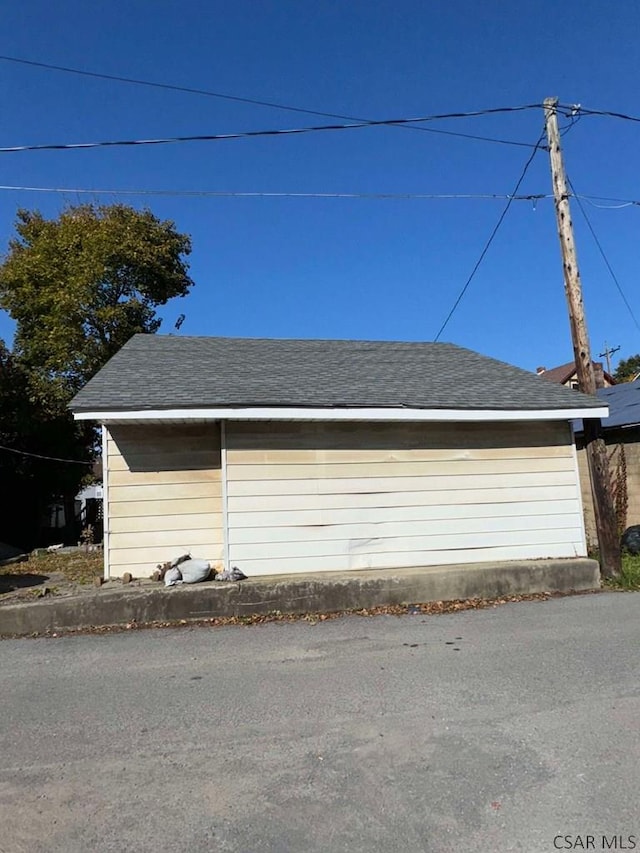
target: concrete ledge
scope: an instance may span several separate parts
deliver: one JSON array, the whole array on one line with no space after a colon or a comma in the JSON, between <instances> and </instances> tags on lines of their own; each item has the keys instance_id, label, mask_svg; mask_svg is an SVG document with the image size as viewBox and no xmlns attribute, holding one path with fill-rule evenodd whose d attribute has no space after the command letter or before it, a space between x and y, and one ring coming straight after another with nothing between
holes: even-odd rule
<instances>
[{"instance_id":1,"label":"concrete ledge","mask_svg":"<svg viewBox=\"0 0 640 853\"><path fill-rule=\"evenodd\" d=\"M76 595L0 606L0 636L17 636L82 628L123 624L204 620L209 618L271 613L275 611L288 614L315 612L331 612L380 606L476 598L490 599L502 596L546 592L584 591L599 588L599 567L596 561L585 558L443 566L390 570L283 575L250 579L237 584L212 582L166 588L159 586L110 590L91 589Z\"/></svg>"}]
</instances>

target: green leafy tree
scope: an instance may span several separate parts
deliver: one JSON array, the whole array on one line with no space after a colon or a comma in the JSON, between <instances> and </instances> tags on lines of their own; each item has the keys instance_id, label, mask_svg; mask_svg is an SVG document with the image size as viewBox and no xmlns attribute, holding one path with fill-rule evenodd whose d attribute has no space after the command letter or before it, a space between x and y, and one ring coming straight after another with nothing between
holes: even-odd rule
<instances>
[{"instance_id":1,"label":"green leafy tree","mask_svg":"<svg viewBox=\"0 0 640 853\"><path fill-rule=\"evenodd\" d=\"M27 452L78 460L90 460L95 454L96 433L89 425L74 423L67 407L72 396L136 332L156 333L161 324L155 310L175 297L186 296L192 285L186 260L192 249L189 236L178 232L173 222L160 220L151 213L119 204L108 206L83 205L67 207L56 219L46 219L38 211L19 210L15 227L16 233L0 266L0 309L6 310L16 323L13 353L0 346L0 445ZM83 466L51 462L0 450L0 463L21 497L26 489L33 512L39 512L54 496L65 495L68 508L87 470ZM35 537L33 515L29 512L31 535L23 535L18 544L32 544ZM0 526L8 527L11 532L11 517Z\"/></svg>"},{"instance_id":2,"label":"green leafy tree","mask_svg":"<svg viewBox=\"0 0 640 853\"><path fill-rule=\"evenodd\" d=\"M192 285L185 258L191 251L191 238L178 232L173 222L160 220L147 210L141 212L122 204L109 206L82 205L68 208L56 219L47 220L39 212L19 211L15 228L17 236L10 241L8 254L0 267L0 307L6 310L18 324L13 349L27 368L63 385L65 391L78 389L136 332L157 332L160 323L155 310L172 298L185 296Z\"/></svg>"},{"instance_id":3,"label":"green leafy tree","mask_svg":"<svg viewBox=\"0 0 640 853\"><path fill-rule=\"evenodd\" d=\"M622 383L632 381L640 372L640 354L636 354L620 361L614 373L614 377L617 382Z\"/></svg>"}]
</instances>

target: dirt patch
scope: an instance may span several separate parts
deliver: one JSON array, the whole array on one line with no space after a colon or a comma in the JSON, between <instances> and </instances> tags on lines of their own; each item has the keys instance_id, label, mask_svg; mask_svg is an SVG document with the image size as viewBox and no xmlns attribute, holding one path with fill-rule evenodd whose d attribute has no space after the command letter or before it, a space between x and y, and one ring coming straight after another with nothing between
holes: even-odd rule
<instances>
[{"instance_id":1,"label":"dirt patch","mask_svg":"<svg viewBox=\"0 0 640 853\"><path fill-rule=\"evenodd\" d=\"M7 565L0 567L0 602L22 600L29 600L47 595L71 594L80 588L93 584L94 578L103 576L103 556L101 551L86 552L80 548L71 552L55 553L40 552L31 554L26 561Z\"/></svg>"}]
</instances>

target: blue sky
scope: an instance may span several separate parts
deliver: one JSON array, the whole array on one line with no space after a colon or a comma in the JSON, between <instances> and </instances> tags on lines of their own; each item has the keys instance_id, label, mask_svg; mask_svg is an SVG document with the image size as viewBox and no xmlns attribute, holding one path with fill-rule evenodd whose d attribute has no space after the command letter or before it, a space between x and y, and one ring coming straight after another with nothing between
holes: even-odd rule
<instances>
[{"instance_id":1,"label":"blue sky","mask_svg":"<svg viewBox=\"0 0 640 853\"><path fill-rule=\"evenodd\" d=\"M3 7L0 54L369 118L408 117L533 103L555 94L562 102L640 115L640 6L636 0L570 0L561 4L547 0L453 0L449 2L301 0L182 1L112 0L108 3L27 1ZM418 340L432 340L461 290L500 214L504 201L476 200L131 197L98 192L87 200L145 205L192 236L191 274L197 284L189 296L162 309L165 333L184 312L183 334ZM45 187L280 192L505 194L511 192L529 155L528 149L384 127L297 136L149 147L0 154L0 184ZM2 108L0 146L217 133L314 125L324 119L269 108L71 75L0 61ZM514 202L482 266L441 338L532 370L569 361L572 353L552 201ZM578 194L640 200L640 124L586 115L563 139L567 169ZM640 352L640 332L614 285L575 204L573 214L592 348L596 355L608 344L622 347L614 359ZM640 317L638 232L640 207L604 209L585 202L587 213L638 321ZM432 127L534 143L543 129L542 109L520 113L440 122ZM80 196L0 191L0 246L7 246L18 207L37 208L50 217ZM551 187L547 152L538 152L521 188L522 193L548 193ZM0 337L11 338L12 323L0 314Z\"/></svg>"}]
</instances>

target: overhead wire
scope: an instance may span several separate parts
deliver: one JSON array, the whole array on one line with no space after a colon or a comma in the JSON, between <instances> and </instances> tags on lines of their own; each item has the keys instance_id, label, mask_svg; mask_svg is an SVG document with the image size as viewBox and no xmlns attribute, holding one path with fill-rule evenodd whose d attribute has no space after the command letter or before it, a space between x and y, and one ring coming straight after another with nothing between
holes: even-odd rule
<instances>
[{"instance_id":1,"label":"overhead wire","mask_svg":"<svg viewBox=\"0 0 640 853\"><path fill-rule=\"evenodd\" d=\"M83 143L46 144L0 147L0 154L30 151L88 149L103 147L154 145L194 142L207 142L256 137L300 134L381 126L398 127L529 148L533 149L512 194L507 194L337 193L250 192L163 190L112 190L77 188L0 186L2 191L84 194L206 196L210 197L417 199L506 199L507 203L469 276L434 339L438 340L457 309L497 234L513 201L550 198L549 194L517 195L518 190L538 150L544 147L542 134L534 145L524 142L424 127L422 122L483 116L541 108L540 103L442 114L413 118L370 120L344 114L309 109L282 103L203 89L92 71L0 54L2 61L88 77L197 95L299 113L340 119L351 123L338 125L323 125L309 127L170 137L153 139L113 140ZM602 198L577 194L569 181L574 197L616 286L636 326L640 329L638 322L586 213L581 198L597 208L612 209L640 205L640 201ZM569 133L583 116L603 116L640 123L640 117L615 111L590 109L577 105L558 104L558 108L571 122L560 131L563 136ZM22 452L25 455L80 464L91 464L72 460L65 460ZM615 206L596 205L596 200L614 202ZM0 445L0 449L17 453L21 452Z\"/></svg>"},{"instance_id":2,"label":"overhead wire","mask_svg":"<svg viewBox=\"0 0 640 853\"><path fill-rule=\"evenodd\" d=\"M640 332L640 325L616 275L609 261L602 245L580 200L571 181L568 177L567 182L570 188L595 243L599 251L617 289L636 327Z\"/></svg>"},{"instance_id":3,"label":"overhead wire","mask_svg":"<svg viewBox=\"0 0 640 853\"><path fill-rule=\"evenodd\" d=\"M528 201L534 202L553 198L553 193L531 193L514 195L503 193L404 193L382 192L325 192L205 190L136 188L70 187L49 187L26 185L0 185L0 192L24 192L78 195L142 196L246 198L278 198L404 200L499 200ZM576 193L575 197L585 201L592 206L604 210L617 210L633 206L640 207L640 200L625 199ZM600 204L596 202L610 202L610 204Z\"/></svg>"},{"instance_id":4,"label":"overhead wire","mask_svg":"<svg viewBox=\"0 0 640 853\"><path fill-rule=\"evenodd\" d=\"M616 118L633 122L640 123L640 117L615 111L591 109L583 107L582 105L569 105L559 104L558 108L562 110L568 110L572 112L576 115L595 116L599 116Z\"/></svg>"},{"instance_id":5,"label":"overhead wire","mask_svg":"<svg viewBox=\"0 0 640 853\"><path fill-rule=\"evenodd\" d=\"M315 110L286 104L203 89L172 84L92 71L5 55L0 55L0 60L30 66L88 77L191 94L299 113L340 119L348 121L362 122L368 120L361 117L340 113ZM524 142L433 128L407 125L407 129L515 146L528 147L528 143ZM517 110L542 106L537 104L529 106L513 108Z\"/></svg>"},{"instance_id":6,"label":"overhead wire","mask_svg":"<svg viewBox=\"0 0 640 853\"><path fill-rule=\"evenodd\" d=\"M434 342L437 342L453 316L469 287L484 259L503 222L536 154L542 147L542 141L545 135L544 130L539 137L537 142L525 165L507 202L482 251L471 272L456 299L453 305L434 338Z\"/></svg>"},{"instance_id":7,"label":"overhead wire","mask_svg":"<svg viewBox=\"0 0 640 853\"><path fill-rule=\"evenodd\" d=\"M579 113L575 115L571 114L568 117L570 123L559 129L560 136L564 137L579 123L583 115Z\"/></svg>"},{"instance_id":8,"label":"overhead wire","mask_svg":"<svg viewBox=\"0 0 640 853\"><path fill-rule=\"evenodd\" d=\"M304 114L358 121L364 121L362 118L335 112L315 110L274 101L242 96L206 89L95 71L1 54L0 61L92 78L167 90L225 100ZM568 117L576 117L580 115L590 115L617 118L634 122L640 122L640 117L617 111L590 109L578 104L570 104L558 103L557 109ZM540 103L511 108L513 110L539 108L544 105ZM464 114L469 115L488 114L489 110Z\"/></svg>"},{"instance_id":9,"label":"overhead wire","mask_svg":"<svg viewBox=\"0 0 640 853\"><path fill-rule=\"evenodd\" d=\"M199 88L129 77L121 75L104 73L5 55L0 55L1 61L14 63L81 76L166 90L243 103L310 115L320 115L333 118L347 119L351 117L335 113L318 111L283 103L235 95Z\"/></svg>"},{"instance_id":10,"label":"overhead wire","mask_svg":"<svg viewBox=\"0 0 640 853\"><path fill-rule=\"evenodd\" d=\"M597 197L586 196L582 194L579 197L584 200L592 206L599 209L608 210L616 210L626 208L632 206L640 206L640 201L608 199L600 199ZM604 205L600 204L597 204L595 200L606 200L618 203Z\"/></svg>"},{"instance_id":11,"label":"overhead wire","mask_svg":"<svg viewBox=\"0 0 640 853\"><path fill-rule=\"evenodd\" d=\"M229 198L290 198L313 199L361 199L384 200L503 200L511 198L515 201L535 201L553 198L552 194L547 193L512 196L505 194L477 193L433 193L319 192L291 192L192 190L146 189L83 188L67 187L45 187L10 185L0 185L0 191L15 191L77 195L171 196Z\"/></svg>"},{"instance_id":12,"label":"overhead wire","mask_svg":"<svg viewBox=\"0 0 640 853\"><path fill-rule=\"evenodd\" d=\"M358 129L368 127L391 126L412 126L426 122L493 114L531 109L530 106L496 108L466 113L452 113L409 118L367 120L346 124L320 125L296 128L259 130L220 134L205 134L145 139L115 140L107 140L95 142L42 144L0 147L0 153L12 153L29 151L86 149L105 147L158 145L194 142L211 142L234 139L301 134ZM523 146L532 147L523 142Z\"/></svg>"},{"instance_id":13,"label":"overhead wire","mask_svg":"<svg viewBox=\"0 0 640 853\"><path fill-rule=\"evenodd\" d=\"M28 452L8 447L0 444L0 449L5 451L23 456L45 460L65 463L85 465L93 465L95 461L86 461L63 458Z\"/></svg>"}]
</instances>

